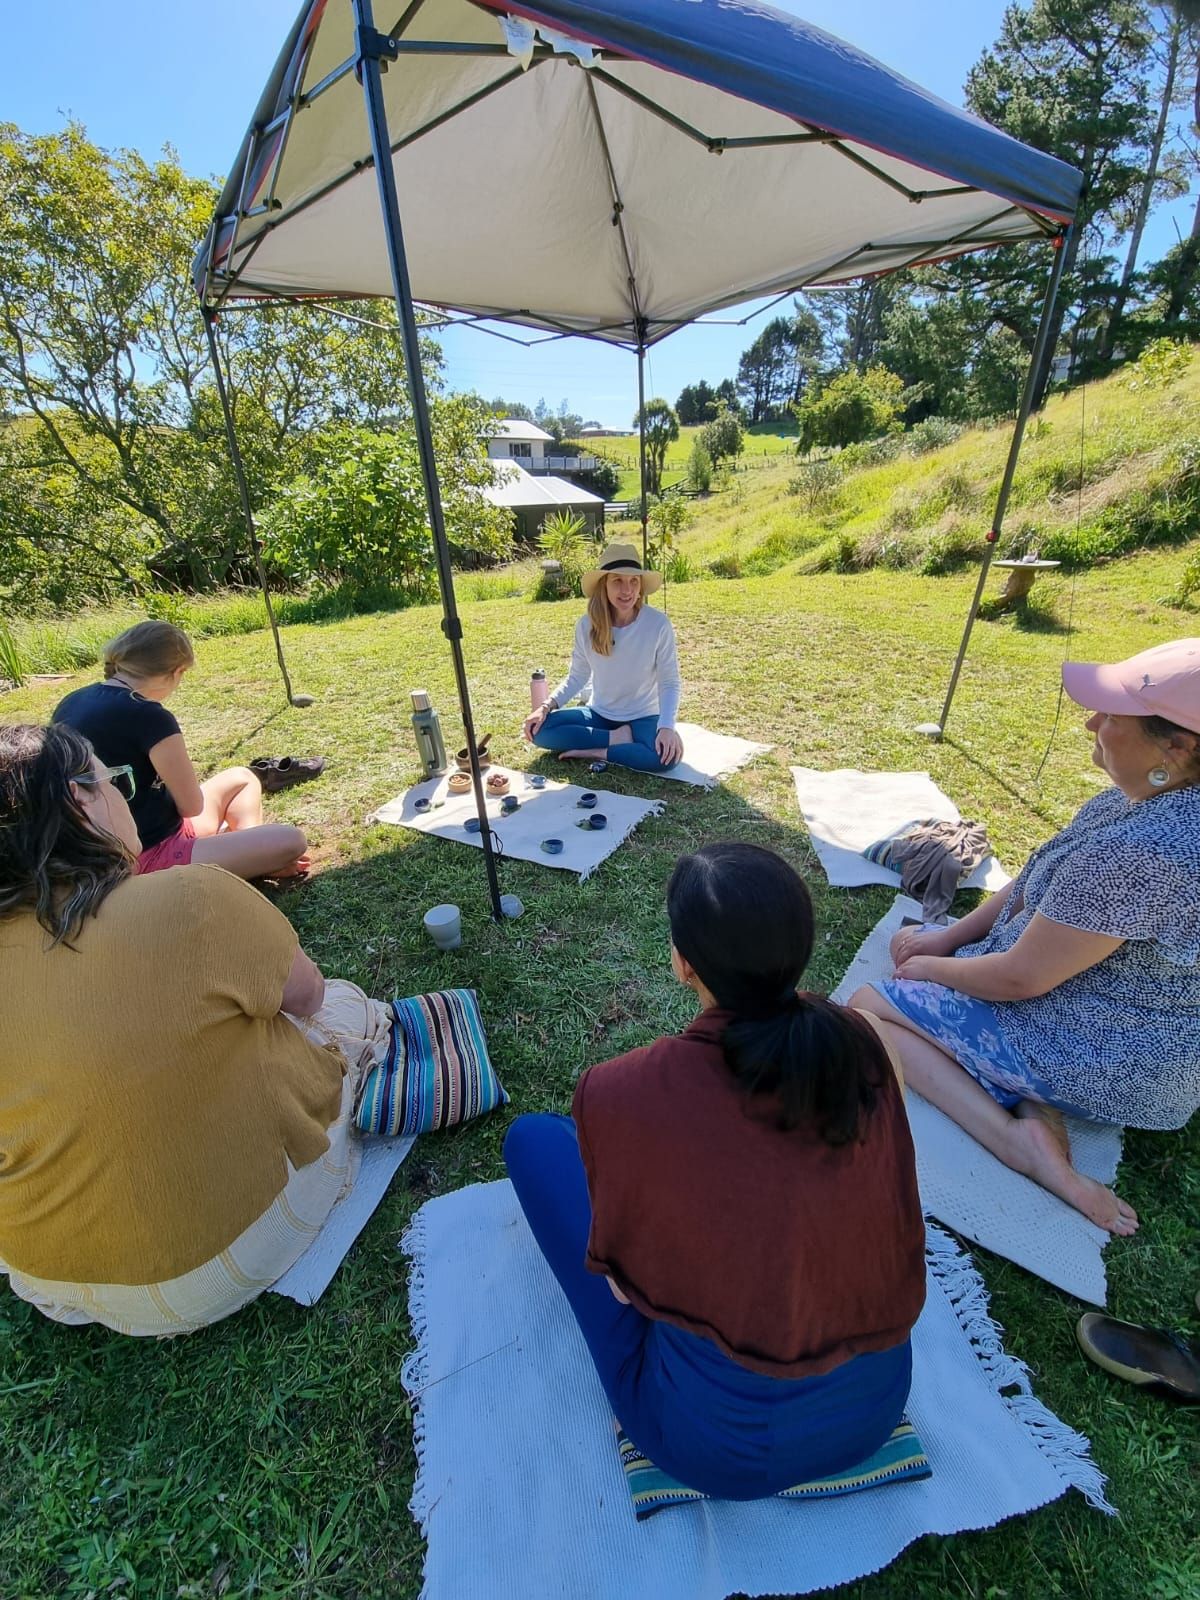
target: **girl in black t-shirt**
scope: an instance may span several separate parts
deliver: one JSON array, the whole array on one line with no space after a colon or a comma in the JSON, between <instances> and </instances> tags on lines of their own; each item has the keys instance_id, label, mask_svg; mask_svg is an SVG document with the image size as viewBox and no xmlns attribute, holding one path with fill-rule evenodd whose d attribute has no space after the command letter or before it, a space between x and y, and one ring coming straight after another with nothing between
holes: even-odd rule
<instances>
[{"instance_id":1,"label":"girl in black t-shirt","mask_svg":"<svg viewBox=\"0 0 1200 1600\"><path fill-rule=\"evenodd\" d=\"M104 647L104 681L72 692L57 706L52 720L68 724L89 739L100 760L108 767L129 767L134 791L130 805L142 845L138 869L142 873L191 862L216 864L243 878L294 876L308 871L305 834L296 826L263 823L261 784L249 767L227 768L201 783L197 776L177 720L164 704L194 663L192 646L184 631L167 622L145 621L130 628Z\"/></svg>"}]
</instances>

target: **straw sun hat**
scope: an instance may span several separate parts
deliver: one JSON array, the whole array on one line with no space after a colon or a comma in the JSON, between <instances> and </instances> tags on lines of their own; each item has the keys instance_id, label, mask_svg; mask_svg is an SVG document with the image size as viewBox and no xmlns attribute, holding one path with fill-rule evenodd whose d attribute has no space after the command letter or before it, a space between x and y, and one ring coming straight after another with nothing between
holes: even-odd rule
<instances>
[{"instance_id":1,"label":"straw sun hat","mask_svg":"<svg viewBox=\"0 0 1200 1600\"><path fill-rule=\"evenodd\" d=\"M662 585L662 575L644 569L636 549L632 544L614 543L606 547L601 555L598 568L585 572L581 579L583 594L590 599L598 586L611 573L631 573L641 576L643 596L656 592Z\"/></svg>"}]
</instances>

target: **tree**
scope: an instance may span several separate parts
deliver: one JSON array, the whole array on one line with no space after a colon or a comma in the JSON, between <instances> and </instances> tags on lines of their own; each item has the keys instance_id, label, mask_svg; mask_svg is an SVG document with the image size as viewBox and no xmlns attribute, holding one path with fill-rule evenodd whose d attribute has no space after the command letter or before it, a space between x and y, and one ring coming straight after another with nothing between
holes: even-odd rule
<instances>
[{"instance_id":1,"label":"tree","mask_svg":"<svg viewBox=\"0 0 1200 1600\"><path fill-rule=\"evenodd\" d=\"M159 582L201 588L253 572L191 274L191 255L213 212L215 188L187 176L169 151L152 164L135 153L102 151L76 123L57 135L33 136L0 124L0 415L17 419L6 449L20 459L4 503L9 529L45 554L45 583L63 585L68 555L100 584L97 594ZM407 417L404 363L390 305L357 307L365 326L316 307L264 307L220 317L216 327L253 494L260 500L303 465L307 434L340 420L380 425ZM428 337L422 341L427 380L436 389L439 348Z\"/></svg>"},{"instance_id":2,"label":"tree","mask_svg":"<svg viewBox=\"0 0 1200 1600\"><path fill-rule=\"evenodd\" d=\"M703 428L699 437L715 466L724 460L731 460L741 453L744 447L744 431L739 416L722 404L712 419Z\"/></svg>"},{"instance_id":3,"label":"tree","mask_svg":"<svg viewBox=\"0 0 1200 1600\"><path fill-rule=\"evenodd\" d=\"M1123 270L1110 304L1101 337L1099 361L1106 365L1111 358L1132 284L1143 234L1153 199L1163 193L1173 196L1186 192L1186 185L1174 161L1163 171L1163 151L1173 102L1183 46L1189 30L1184 18L1176 6L1169 3L1159 9L1163 28L1155 40L1161 60L1161 83L1158 113L1148 152L1145 172L1137 193L1130 224L1130 236Z\"/></svg>"},{"instance_id":4,"label":"tree","mask_svg":"<svg viewBox=\"0 0 1200 1600\"><path fill-rule=\"evenodd\" d=\"M1037 376L1034 402L1040 404L1068 308L1077 303L1081 286L1075 272L1082 239L1088 231L1119 228L1145 175L1153 125L1146 86L1151 33L1144 0L1033 0L1028 7L1009 4L998 40L969 72L966 89L970 108L1013 136L1071 163L1083 173L1084 189L1079 213L1066 245L1062 289L1052 321L1043 370ZM1045 276L1045 262L1028 251L1008 248L946 266L944 277L986 307L985 326L1006 325L1032 351L1040 302L1038 279Z\"/></svg>"},{"instance_id":5,"label":"tree","mask_svg":"<svg viewBox=\"0 0 1200 1600\"><path fill-rule=\"evenodd\" d=\"M534 421L533 410L523 403L506 400L502 397L497 397L485 403L488 412L501 419L523 420L530 422Z\"/></svg>"},{"instance_id":6,"label":"tree","mask_svg":"<svg viewBox=\"0 0 1200 1600\"><path fill-rule=\"evenodd\" d=\"M837 375L818 392L811 393L795 408L799 429L799 450L806 453L816 445L840 447L901 429L899 418L904 405L904 387L901 379L883 367L872 367L863 375L850 370Z\"/></svg>"},{"instance_id":7,"label":"tree","mask_svg":"<svg viewBox=\"0 0 1200 1600\"><path fill-rule=\"evenodd\" d=\"M741 403L738 395L735 381L731 378L727 378L718 384L714 393L714 404L718 407L723 406L740 416L741 412Z\"/></svg>"},{"instance_id":8,"label":"tree","mask_svg":"<svg viewBox=\"0 0 1200 1600\"><path fill-rule=\"evenodd\" d=\"M653 398L633 417L634 428L644 428L646 445L646 493L654 495L660 494L666 454L670 444L679 438L680 426L678 416L668 402L661 398Z\"/></svg>"},{"instance_id":9,"label":"tree","mask_svg":"<svg viewBox=\"0 0 1200 1600\"><path fill-rule=\"evenodd\" d=\"M824 344L822 328L813 312L797 303L792 317L778 317L769 322L739 361L737 387L749 410L751 425L778 417L802 395L810 374L820 362Z\"/></svg>"},{"instance_id":10,"label":"tree","mask_svg":"<svg viewBox=\"0 0 1200 1600\"><path fill-rule=\"evenodd\" d=\"M312 466L283 487L262 517L264 553L269 564L290 581L343 585L362 592L390 586L416 600L436 595L436 563L428 524L424 482L415 437L411 432L380 432L353 425L338 425L322 431L310 444ZM456 549L495 559L510 553L513 538L507 513L485 501L480 491L492 483L491 469L473 446L481 420L478 402L458 396L434 401L431 412L448 540Z\"/></svg>"},{"instance_id":11,"label":"tree","mask_svg":"<svg viewBox=\"0 0 1200 1600\"><path fill-rule=\"evenodd\" d=\"M681 392L676 403L676 410L681 426L693 426L705 423L711 414L710 407L716 400L716 392L704 379L698 383L686 386Z\"/></svg>"}]
</instances>

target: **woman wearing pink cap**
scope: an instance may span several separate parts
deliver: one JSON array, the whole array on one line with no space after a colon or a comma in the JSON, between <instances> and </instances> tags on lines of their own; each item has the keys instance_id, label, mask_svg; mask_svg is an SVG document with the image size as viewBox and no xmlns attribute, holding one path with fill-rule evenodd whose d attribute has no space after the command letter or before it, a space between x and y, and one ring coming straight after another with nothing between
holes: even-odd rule
<instances>
[{"instance_id":1,"label":"woman wearing pink cap","mask_svg":"<svg viewBox=\"0 0 1200 1600\"><path fill-rule=\"evenodd\" d=\"M1093 713L1084 725L1094 739L1092 758L1114 784L1085 803L1068 826L1036 851L1016 880L952 927L902 930L892 942L895 978L859 990L849 1003L881 1017L910 1084L1010 1166L1024 1172L1114 1234L1134 1233L1139 1220L1128 1203L1072 1167L1062 1114L1150 1129L1179 1129L1200 1105L1200 638L1153 647L1117 665L1064 664L1066 694Z\"/></svg>"}]
</instances>

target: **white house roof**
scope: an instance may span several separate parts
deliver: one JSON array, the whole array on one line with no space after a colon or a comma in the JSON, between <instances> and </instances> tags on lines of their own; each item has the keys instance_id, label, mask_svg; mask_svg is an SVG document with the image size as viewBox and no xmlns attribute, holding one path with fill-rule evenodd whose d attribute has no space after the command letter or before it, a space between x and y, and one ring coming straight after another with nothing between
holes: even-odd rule
<instances>
[{"instance_id":1,"label":"white house roof","mask_svg":"<svg viewBox=\"0 0 1200 1600\"><path fill-rule=\"evenodd\" d=\"M481 490L483 497L494 505L515 509L544 508L548 510L558 506L603 506L603 498L559 477L529 474L513 462L494 462L493 467L494 484Z\"/></svg>"},{"instance_id":2,"label":"white house roof","mask_svg":"<svg viewBox=\"0 0 1200 1600\"><path fill-rule=\"evenodd\" d=\"M493 422L489 428L489 437L513 440L532 441L537 440L553 442L554 436L530 422L516 419L504 419Z\"/></svg>"}]
</instances>

